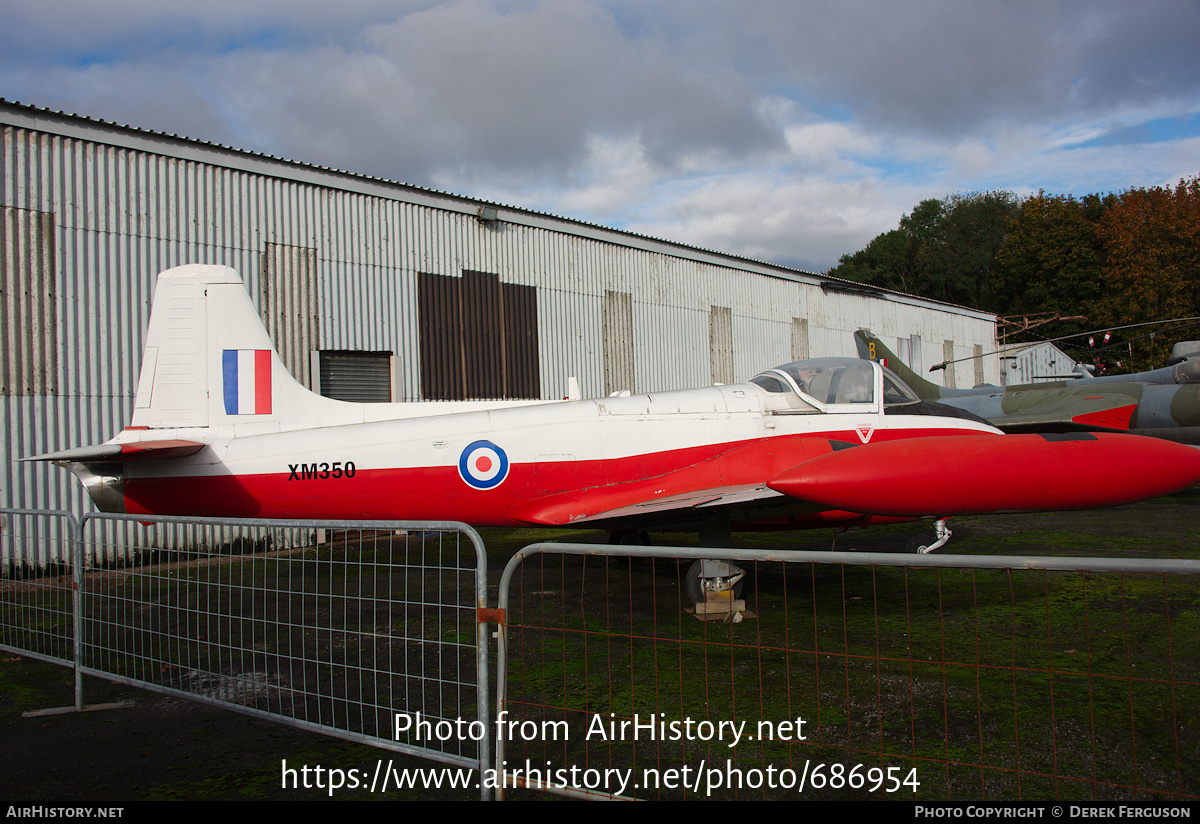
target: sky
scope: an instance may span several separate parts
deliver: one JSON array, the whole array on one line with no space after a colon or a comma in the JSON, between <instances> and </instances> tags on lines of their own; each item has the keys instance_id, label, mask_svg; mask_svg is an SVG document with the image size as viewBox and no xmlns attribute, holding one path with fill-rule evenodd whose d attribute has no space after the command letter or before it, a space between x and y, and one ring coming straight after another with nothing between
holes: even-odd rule
<instances>
[{"instance_id":1,"label":"sky","mask_svg":"<svg viewBox=\"0 0 1200 824\"><path fill-rule=\"evenodd\" d=\"M0 98L559 215L820 273L892 228L923 199L999 188L1017 193L1084 194L1172 184L1200 173L1200 1L895 0L738 0L389 0L205 0L3 0L0 4Z\"/></svg>"}]
</instances>

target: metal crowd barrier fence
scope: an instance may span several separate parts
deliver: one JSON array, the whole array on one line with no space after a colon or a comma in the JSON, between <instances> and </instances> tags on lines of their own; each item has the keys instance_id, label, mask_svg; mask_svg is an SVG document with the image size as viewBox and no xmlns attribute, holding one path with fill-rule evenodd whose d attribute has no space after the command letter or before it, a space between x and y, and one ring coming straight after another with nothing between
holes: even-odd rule
<instances>
[{"instance_id":1,"label":"metal crowd barrier fence","mask_svg":"<svg viewBox=\"0 0 1200 824\"><path fill-rule=\"evenodd\" d=\"M350 740L459 766L483 769L490 747L486 628L477 617L486 597L486 558L479 535L465 524L445 522L321 522L102 515L85 515L80 528L84 560L81 577L80 671ZM474 718L479 737L419 735L420 730ZM133 541L115 524L139 521Z\"/></svg>"},{"instance_id":2,"label":"metal crowd barrier fence","mask_svg":"<svg viewBox=\"0 0 1200 824\"><path fill-rule=\"evenodd\" d=\"M73 666L77 658L75 646L78 637L77 542L79 525L71 513L65 511L3 508L0 514L0 649L48 662ZM75 707L82 707L82 683L77 670L75 682Z\"/></svg>"},{"instance_id":3,"label":"metal crowd barrier fence","mask_svg":"<svg viewBox=\"0 0 1200 824\"><path fill-rule=\"evenodd\" d=\"M1200 791L1200 591L1196 586L1200 562L1116 559L901 555L879 553L710 550L542 543L526 547L510 560L501 578L495 769L505 780L499 797L533 788L577 796L953 800L1116 799L1195 801ZM700 621L688 611L686 571L695 558L714 555L737 562L753 576L741 621Z\"/></svg>"},{"instance_id":4,"label":"metal crowd barrier fence","mask_svg":"<svg viewBox=\"0 0 1200 824\"><path fill-rule=\"evenodd\" d=\"M3 509L0 513L0 648L76 668L76 705L82 706L81 673L92 674L399 752L483 771L496 736L493 767L504 788L535 788L588 797L866 798L1026 800L1044 798L1194 800L1200 796L1200 598L1197 562L1115 559L940 556L534 544L517 554L503 572L498 611L486 611L486 558L478 534L460 523L331 523L89 515L78 525L68 512ZM740 563L753 574L742 621L702 622L689 614L687 568L696 558L714 555ZM485 620L499 622L498 715L490 716Z\"/></svg>"}]
</instances>

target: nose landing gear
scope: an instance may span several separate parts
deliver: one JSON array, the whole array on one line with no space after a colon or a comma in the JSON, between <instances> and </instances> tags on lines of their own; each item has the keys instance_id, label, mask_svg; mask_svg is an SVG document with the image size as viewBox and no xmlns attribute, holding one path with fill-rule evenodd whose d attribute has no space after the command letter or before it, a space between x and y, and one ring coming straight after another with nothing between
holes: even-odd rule
<instances>
[{"instance_id":1,"label":"nose landing gear","mask_svg":"<svg viewBox=\"0 0 1200 824\"><path fill-rule=\"evenodd\" d=\"M730 620L736 623L741 621L746 611L745 601L741 598L746 572L731 561L712 559L696 560L689 568L684 578L684 590L687 597L695 606L695 616L702 620Z\"/></svg>"}]
</instances>

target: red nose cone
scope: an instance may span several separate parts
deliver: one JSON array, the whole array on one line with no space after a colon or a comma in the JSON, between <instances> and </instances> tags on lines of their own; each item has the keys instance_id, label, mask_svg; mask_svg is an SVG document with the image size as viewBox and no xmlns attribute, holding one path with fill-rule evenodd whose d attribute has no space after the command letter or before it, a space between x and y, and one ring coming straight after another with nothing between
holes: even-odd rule
<instances>
[{"instance_id":1,"label":"red nose cone","mask_svg":"<svg viewBox=\"0 0 1200 824\"><path fill-rule=\"evenodd\" d=\"M772 489L829 507L871 514L905 516L944 516L1013 511L1044 511L1112 506L1167 494L1185 488L1200 479L1200 449L1172 442L1140 436L1099 433L1069 433L1058 435L974 435L915 438L860 446L824 455L780 473L767 483Z\"/></svg>"}]
</instances>

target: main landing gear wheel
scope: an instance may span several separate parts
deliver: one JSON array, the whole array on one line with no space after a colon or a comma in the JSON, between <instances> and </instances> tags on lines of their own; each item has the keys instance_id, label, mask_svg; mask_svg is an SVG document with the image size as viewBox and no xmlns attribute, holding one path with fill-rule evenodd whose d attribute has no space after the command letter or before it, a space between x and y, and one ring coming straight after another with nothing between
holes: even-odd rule
<instances>
[{"instance_id":1,"label":"main landing gear wheel","mask_svg":"<svg viewBox=\"0 0 1200 824\"><path fill-rule=\"evenodd\" d=\"M611 545L634 546L648 546L652 545L649 533L624 530L619 530L610 533L608 543Z\"/></svg>"},{"instance_id":2,"label":"main landing gear wheel","mask_svg":"<svg viewBox=\"0 0 1200 824\"><path fill-rule=\"evenodd\" d=\"M726 589L732 586L733 600L740 599L744 588L746 572L731 561L725 561L705 559L695 561L686 572L683 583L685 596L693 603L700 604L707 600L706 591L717 589ZM719 572L726 572L726 575L718 575ZM724 570L718 567L724 564ZM709 574L705 575L706 570Z\"/></svg>"}]
</instances>

